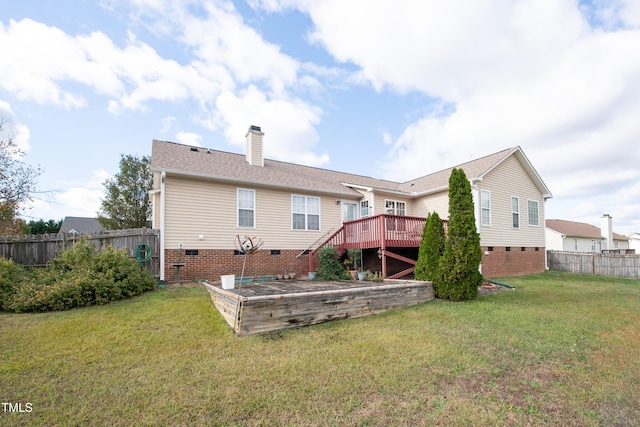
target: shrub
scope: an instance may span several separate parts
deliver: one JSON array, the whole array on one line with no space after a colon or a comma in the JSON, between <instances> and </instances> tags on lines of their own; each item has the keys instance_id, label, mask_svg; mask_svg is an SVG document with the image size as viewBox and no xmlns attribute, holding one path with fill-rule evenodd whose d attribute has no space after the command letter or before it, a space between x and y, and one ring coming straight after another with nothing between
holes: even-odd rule
<instances>
[{"instance_id":1,"label":"shrub","mask_svg":"<svg viewBox=\"0 0 640 427\"><path fill-rule=\"evenodd\" d=\"M423 232L423 234L415 269L415 278L419 280L431 281L435 281L439 273L439 263L444 250L446 238L442 221L437 212L429 213Z\"/></svg>"},{"instance_id":2,"label":"shrub","mask_svg":"<svg viewBox=\"0 0 640 427\"><path fill-rule=\"evenodd\" d=\"M321 248L318 252L318 264L316 280L347 280L352 277L345 271L338 258L337 250L332 246L328 246L324 248Z\"/></svg>"},{"instance_id":3,"label":"shrub","mask_svg":"<svg viewBox=\"0 0 640 427\"><path fill-rule=\"evenodd\" d=\"M0 310L6 310L5 305L10 297L15 294L18 284L25 279L27 273L22 265L14 263L12 260L8 260L4 258L0 258Z\"/></svg>"},{"instance_id":4,"label":"shrub","mask_svg":"<svg viewBox=\"0 0 640 427\"><path fill-rule=\"evenodd\" d=\"M137 262L129 258L124 250L116 250L111 247L100 253L88 241L80 241L71 249L64 251L44 268L35 272L13 288L13 294L5 300L4 309L18 312L60 310L98 304L103 304L116 300L137 295L154 287L155 279L149 272L141 270Z\"/></svg>"}]
</instances>

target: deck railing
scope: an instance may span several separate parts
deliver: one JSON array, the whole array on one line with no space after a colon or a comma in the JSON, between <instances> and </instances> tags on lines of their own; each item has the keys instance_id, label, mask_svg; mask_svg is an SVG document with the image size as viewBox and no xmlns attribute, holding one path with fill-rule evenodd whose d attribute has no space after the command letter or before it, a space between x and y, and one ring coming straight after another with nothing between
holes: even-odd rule
<instances>
[{"instance_id":1,"label":"deck railing","mask_svg":"<svg viewBox=\"0 0 640 427\"><path fill-rule=\"evenodd\" d=\"M309 254L309 271L314 271L316 266L316 255L319 249L329 246L334 246L340 255L349 249L363 249L378 248L382 249L383 259L386 254L391 257L390 251L385 252L386 248L403 247L420 247L423 232L426 222L426 218L381 214L375 216L363 218L343 223L342 227L333 234ZM444 230L446 235L448 230L448 220L442 220Z\"/></svg>"},{"instance_id":2,"label":"deck railing","mask_svg":"<svg viewBox=\"0 0 640 427\"><path fill-rule=\"evenodd\" d=\"M348 249L361 249L395 247L419 247L421 242L423 230L426 222L425 218L382 214L346 222L322 244L309 254L312 260L317 251L322 248L331 245L341 253Z\"/></svg>"}]
</instances>

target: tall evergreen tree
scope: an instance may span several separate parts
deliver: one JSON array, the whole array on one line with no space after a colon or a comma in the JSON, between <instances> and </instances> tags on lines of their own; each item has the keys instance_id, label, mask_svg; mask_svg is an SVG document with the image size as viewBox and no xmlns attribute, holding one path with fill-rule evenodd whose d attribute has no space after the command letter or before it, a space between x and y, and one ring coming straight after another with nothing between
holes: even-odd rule
<instances>
[{"instance_id":1,"label":"tall evergreen tree","mask_svg":"<svg viewBox=\"0 0 640 427\"><path fill-rule=\"evenodd\" d=\"M476 227L473 198L470 183L462 169L454 168L449 179L449 213L448 232L444 252L440 262L440 275L435 286L438 298L455 300L473 299L477 296L478 286L482 284L482 276L478 270L481 260L480 237Z\"/></svg>"},{"instance_id":2,"label":"tall evergreen tree","mask_svg":"<svg viewBox=\"0 0 640 427\"><path fill-rule=\"evenodd\" d=\"M439 263L444 250L446 238L442 221L437 212L429 213L424 229L421 244L415 270L415 279L435 282L438 275Z\"/></svg>"}]
</instances>

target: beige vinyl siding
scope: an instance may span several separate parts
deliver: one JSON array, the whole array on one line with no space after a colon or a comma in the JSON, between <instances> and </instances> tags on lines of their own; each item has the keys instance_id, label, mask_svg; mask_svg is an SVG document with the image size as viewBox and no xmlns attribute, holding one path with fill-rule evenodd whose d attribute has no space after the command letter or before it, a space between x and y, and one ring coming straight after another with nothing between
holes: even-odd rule
<instances>
[{"instance_id":1,"label":"beige vinyl siding","mask_svg":"<svg viewBox=\"0 0 640 427\"><path fill-rule=\"evenodd\" d=\"M261 238L265 249L304 249L331 230L335 231L340 225L340 205L336 205L336 198L296 191L285 191L262 187L232 184L209 180L190 179L168 175L165 184L166 190L165 241L167 249L177 249L181 243L183 248L206 249L232 249L236 235ZM291 194L320 197L320 231L293 230L291 220ZM255 190L255 228L237 227L237 188L251 189ZM204 240L198 239L202 235Z\"/></svg>"},{"instance_id":2,"label":"beige vinyl siding","mask_svg":"<svg viewBox=\"0 0 640 427\"><path fill-rule=\"evenodd\" d=\"M414 204L415 208L414 209L415 213L413 216L426 218L429 213L437 212L439 217L442 219L448 219L448 191L443 191L441 192L418 198Z\"/></svg>"},{"instance_id":3,"label":"beige vinyl siding","mask_svg":"<svg viewBox=\"0 0 640 427\"><path fill-rule=\"evenodd\" d=\"M544 247L544 201L541 193L515 156L511 156L486 175L482 181L477 184L479 190L489 190L491 194L491 226L481 226L480 230L482 246L530 246ZM538 201L538 211L539 224L531 227L528 222L528 200ZM511 205L512 197L519 198L520 227L515 230L512 226L512 210ZM480 207L476 205L476 219L480 214Z\"/></svg>"}]
</instances>

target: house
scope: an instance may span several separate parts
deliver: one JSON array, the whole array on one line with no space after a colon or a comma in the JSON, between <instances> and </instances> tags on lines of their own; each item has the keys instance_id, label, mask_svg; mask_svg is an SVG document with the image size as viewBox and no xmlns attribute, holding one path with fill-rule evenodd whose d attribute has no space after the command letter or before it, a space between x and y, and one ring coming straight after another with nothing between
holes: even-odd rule
<instances>
[{"instance_id":1,"label":"house","mask_svg":"<svg viewBox=\"0 0 640 427\"><path fill-rule=\"evenodd\" d=\"M636 253L640 253L640 233L636 232L635 232L627 236L629 240L629 248L634 250Z\"/></svg>"},{"instance_id":2,"label":"house","mask_svg":"<svg viewBox=\"0 0 640 427\"><path fill-rule=\"evenodd\" d=\"M64 233L81 234L90 234L104 231L104 229L101 225L96 218L80 217L74 217L66 216L63 221L60 228L59 233L64 234Z\"/></svg>"},{"instance_id":3,"label":"house","mask_svg":"<svg viewBox=\"0 0 640 427\"><path fill-rule=\"evenodd\" d=\"M244 256L233 247L238 235L262 239L262 250L250 256L244 276L274 275L285 272L306 273L313 264L314 251L330 242L343 250L353 246L363 250L364 268L392 277L411 272L416 259L422 231L427 215L436 210L442 219L448 218L448 182L452 168L447 169L405 182L397 182L263 158L263 133L260 127L251 126L246 135L246 155L237 154L157 140L153 141L151 167L154 177L153 189L150 193L153 209L153 227L161 230L161 279L171 280L180 272L184 278L217 280L223 274L241 274ZM545 270L544 202L552 195L520 147L513 147L460 165L471 182L483 254L482 271L488 277L533 273Z\"/></svg>"},{"instance_id":4,"label":"house","mask_svg":"<svg viewBox=\"0 0 640 427\"><path fill-rule=\"evenodd\" d=\"M606 214L601 217L601 228L585 223L563 220L554 219L546 220L545 225L545 229L547 248L549 250L577 252L601 252L604 250L624 250L629 249L629 238L612 231L612 217Z\"/></svg>"}]
</instances>

